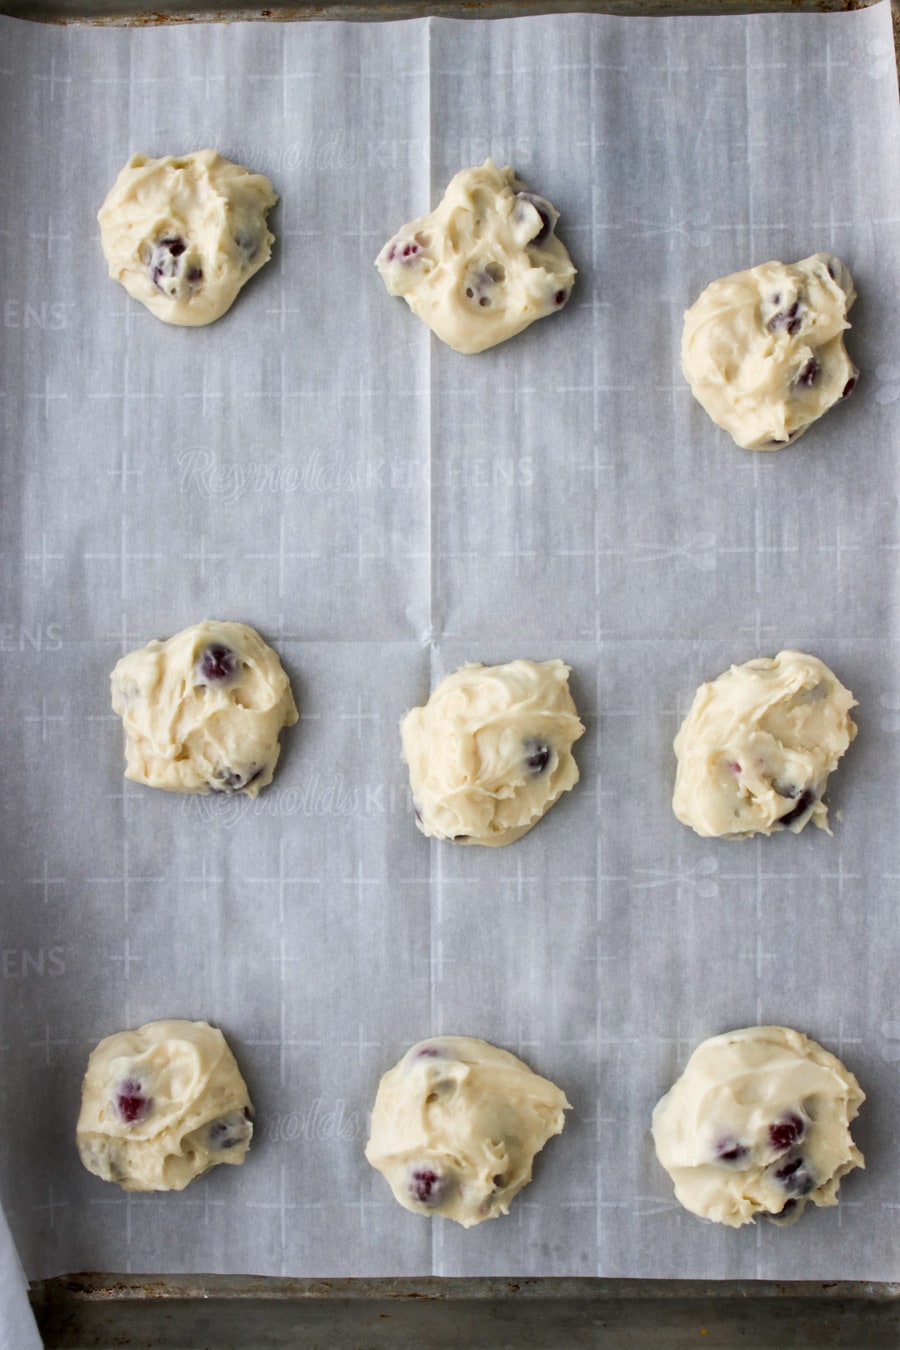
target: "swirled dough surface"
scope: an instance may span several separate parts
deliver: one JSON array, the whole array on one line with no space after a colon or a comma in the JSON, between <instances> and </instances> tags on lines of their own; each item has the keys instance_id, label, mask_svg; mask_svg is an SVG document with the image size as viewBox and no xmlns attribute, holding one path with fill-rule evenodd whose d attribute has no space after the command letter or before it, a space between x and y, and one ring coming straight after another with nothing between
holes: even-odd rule
<instances>
[{"instance_id":1,"label":"swirled dough surface","mask_svg":"<svg viewBox=\"0 0 900 1350\"><path fill-rule=\"evenodd\" d=\"M712 282L685 315L681 352L683 373L694 395L715 423L729 432L739 446L750 449L777 450L798 438L814 421L853 390L858 372L845 351L843 333L849 326L846 316L856 297L852 277L843 262L826 253L818 253L791 266L772 261Z\"/></svg>"},{"instance_id":2,"label":"swirled dough surface","mask_svg":"<svg viewBox=\"0 0 900 1350\"><path fill-rule=\"evenodd\" d=\"M550 1137L563 1131L566 1095L510 1053L475 1038L448 1036L418 1043L381 1079L372 1113L371 1134L365 1150L368 1161L385 1176L398 1202L413 1212L450 1218L467 1228L506 1213L512 1200L531 1179L534 1158Z\"/></svg>"},{"instance_id":3,"label":"swirled dough surface","mask_svg":"<svg viewBox=\"0 0 900 1350\"><path fill-rule=\"evenodd\" d=\"M821 1206L837 1205L841 1177L865 1161L851 1138L849 1127L865 1097L856 1080L836 1057L799 1032L778 1026L757 1026L734 1031L705 1040L693 1053L681 1078L654 1108L652 1128L657 1156L674 1181L677 1200L693 1214L735 1227L752 1221L761 1212L785 1223L797 1220L808 1202Z\"/></svg>"},{"instance_id":4,"label":"swirled dough surface","mask_svg":"<svg viewBox=\"0 0 900 1350\"><path fill-rule=\"evenodd\" d=\"M852 695L819 658L787 649L773 658L759 658L731 668L712 682L701 685L673 745L678 762L673 804L676 817L701 835L741 837L788 828L797 834L810 822L827 830L828 809L822 798L828 778L857 732L848 710L857 705Z\"/></svg>"},{"instance_id":5,"label":"swirled dough surface","mask_svg":"<svg viewBox=\"0 0 900 1350\"><path fill-rule=\"evenodd\" d=\"M245 1083L222 1033L203 1022L162 1020L104 1038L90 1056L82 1090L82 1105L75 1135L82 1162L90 1172L129 1191L179 1190L218 1163L242 1164L253 1134L253 1111Z\"/></svg>"},{"instance_id":6,"label":"swirled dough surface","mask_svg":"<svg viewBox=\"0 0 900 1350\"><path fill-rule=\"evenodd\" d=\"M530 191L509 166L499 170L490 158L482 166L461 170L451 181L439 206L431 213L404 225L385 245L375 262L390 294L403 297L412 310L451 348L465 354L475 354L513 337L536 320L562 309L571 294L575 271L565 247L554 233L559 214L548 200Z\"/></svg>"},{"instance_id":7,"label":"swirled dough surface","mask_svg":"<svg viewBox=\"0 0 900 1350\"><path fill-rule=\"evenodd\" d=\"M578 782L578 769L571 752L572 745L584 732L568 687L569 667L557 659L541 663L519 660L501 666L467 664L438 683L427 703L408 712L401 722L402 752L408 765L418 827L426 835L465 844L506 845L530 830L563 792Z\"/></svg>"},{"instance_id":8,"label":"swirled dough surface","mask_svg":"<svg viewBox=\"0 0 900 1350\"><path fill-rule=\"evenodd\" d=\"M271 782L280 751L279 733L299 719L288 679L276 654L252 628L240 623L207 621L183 630L165 641L156 640L122 658L111 673L112 708L122 718L126 734L126 777L141 784L181 793L243 792L252 797Z\"/></svg>"},{"instance_id":9,"label":"swirled dough surface","mask_svg":"<svg viewBox=\"0 0 900 1350\"><path fill-rule=\"evenodd\" d=\"M266 215L278 199L268 178L222 158L215 150L207 149L183 156L154 159L135 153L119 174L98 215L102 245L111 276L162 321L181 326L205 325L219 318L230 308L242 287L270 258L273 238L266 225Z\"/></svg>"}]
</instances>

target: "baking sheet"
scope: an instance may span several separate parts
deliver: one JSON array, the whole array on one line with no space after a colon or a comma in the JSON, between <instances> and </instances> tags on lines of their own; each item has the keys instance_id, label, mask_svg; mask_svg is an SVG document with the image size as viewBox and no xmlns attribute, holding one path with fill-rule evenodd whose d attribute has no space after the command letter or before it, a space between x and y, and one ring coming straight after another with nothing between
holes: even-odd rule
<instances>
[{"instance_id":1,"label":"baking sheet","mask_svg":"<svg viewBox=\"0 0 900 1350\"><path fill-rule=\"evenodd\" d=\"M2 800L4 1206L31 1277L79 1269L321 1275L576 1275L895 1280L898 1275L896 884L900 871L895 815L900 698L896 619L898 115L888 7L853 14L642 20L583 15L495 22L196 26L163 30L52 30L3 19L3 507L2 738L10 785ZM798 1228L725 1231L682 1212L653 1156L648 1115L702 1037L759 1020L794 1024L843 1056L870 1096L855 1130L869 1167L845 1181L840 1209L807 1213ZM413 1039L443 1032L476 1034L512 1049L565 1088L574 1108L509 1217L468 1232L404 1213L361 1155L377 1079ZM830 790L836 832L735 843L699 840L670 815L671 739L698 683L737 661L792 645L815 650L857 694L860 734ZM531 835L505 851L437 847L414 831L396 727L399 716L460 661L564 657L588 732L578 746L583 780ZM681 312L712 277L775 256L789 260L830 248L850 264L859 293L849 346L863 373L855 396L789 451L767 457L737 450L692 401L677 368ZM125 650L207 616L251 621L280 651L302 708L275 783L255 803L158 795L123 782L120 727L108 708L108 671ZM371 259L395 228L436 201L453 171L491 154L555 202L580 277L567 312L478 359L450 353L382 289ZM226 1030L258 1107L258 1137L244 1169L218 1169L179 1196L127 1196L83 1172L71 1143L85 1058L101 1035L160 1016L204 1017ZM225 319L205 331L164 328L106 278L93 216L128 154L185 152L208 143L270 175L283 200L273 216L278 251Z\"/></svg>"}]
</instances>

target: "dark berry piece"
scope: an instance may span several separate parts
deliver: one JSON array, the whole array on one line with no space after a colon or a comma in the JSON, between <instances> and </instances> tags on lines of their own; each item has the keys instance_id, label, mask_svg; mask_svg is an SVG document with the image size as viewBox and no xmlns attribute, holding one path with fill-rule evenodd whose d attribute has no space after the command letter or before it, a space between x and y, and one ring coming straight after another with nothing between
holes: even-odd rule
<instances>
[{"instance_id":1,"label":"dark berry piece","mask_svg":"<svg viewBox=\"0 0 900 1350\"><path fill-rule=\"evenodd\" d=\"M492 1179L494 1187L499 1189L506 1185L506 1178L504 1174L494 1175Z\"/></svg>"},{"instance_id":2,"label":"dark berry piece","mask_svg":"<svg viewBox=\"0 0 900 1350\"><path fill-rule=\"evenodd\" d=\"M798 1197L805 1196L814 1188L815 1182L813 1177L806 1167L802 1157L796 1157L783 1164L775 1170L775 1176L790 1195Z\"/></svg>"},{"instance_id":3,"label":"dark berry piece","mask_svg":"<svg viewBox=\"0 0 900 1350\"><path fill-rule=\"evenodd\" d=\"M233 678L237 669L237 657L232 649L222 644L215 643L207 647L200 658L199 665L200 673L206 683L221 683Z\"/></svg>"},{"instance_id":4,"label":"dark berry piece","mask_svg":"<svg viewBox=\"0 0 900 1350\"><path fill-rule=\"evenodd\" d=\"M418 806L414 804L414 814L417 821L423 824L423 818L422 813Z\"/></svg>"},{"instance_id":5,"label":"dark berry piece","mask_svg":"<svg viewBox=\"0 0 900 1350\"><path fill-rule=\"evenodd\" d=\"M201 279L202 281L203 274L201 269L197 267L190 267L186 273L186 280L189 285L192 286L196 285Z\"/></svg>"},{"instance_id":6,"label":"dark berry piece","mask_svg":"<svg viewBox=\"0 0 900 1350\"><path fill-rule=\"evenodd\" d=\"M815 793L809 789L804 789L799 795L793 808L784 815L778 818L778 822L784 827L800 819L810 811L817 801ZM795 794L780 794L793 796Z\"/></svg>"},{"instance_id":7,"label":"dark berry piece","mask_svg":"<svg viewBox=\"0 0 900 1350\"><path fill-rule=\"evenodd\" d=\"M505 268L501 264L494 262L488 262L484 267L471 272L467 278L465 292L467 298L477 302L480 307L488 308L496 297L496 287L504 282L506 278Z\"/></svg>"},{"instance_id":8,"label":"dark berry piece","mask_svg":"<svg viewBox=\"0 0 900 1350\"><path fill-rule=\"evenodd\" d=\"M217 1150L229 1150L248 1141L252 1135L251 1115L245 1107L211 1122L207 1128L207 1142L210 1149Z\"/></svg>"},{"instance_id":9,"label":"dark berry piece","mask_svg":"<svg viewBox=\"0 0 900 1350\"><path fill-rule=\"evenodd\" d=\"M255 781L262 774L262 769L252 766L248 771L242 771L225 768L220 770L215 780L210 782L210 787L213 794L229 794L243 790Z\"/></svg>"},{"instance_id":10,"label":"dark berry piece","mask_svg":"<svg viewBox=\"0 0 900 1350\"><path fill-rule=\"evenodd\" d=\"M553 303L560 309L567 301L569 297L569 292L564 289L560 289L553 295Z\"/></svg>"},{"instance_id":11,"label":"dark berry piece","mask_svg":"<svg viewBox=\"0 0 900 1350\"><path fill-rule=\"evenodd\" d=\"M781 1153L786 1152L794 1146L803 1136L805 1132L805 1124L799 1115L792 1113L769 1126L769 1140L772 1147Z\"/></svg>"},{"instance_id":12,"label":"dark berry piece","mask_svg":"<svg viewBox=\"0 0 900 1350\"><path fill-rule=\"evenodd\" d=\"M742 1164L749 1156L749 1149L733 1138L729 1137L722 1140L716 1145L716 1160L734 1166Z\"/></svg>"},{"instance_id":13,"label":"dark berry piece","mask_svg":"<svg viewBox=\"0 0 900 1350\"><path fill-rule=\"evenodd\" d=\"M846 399L854 390L858 379L853 375L847 382L842 392L841 398Z\"/></svg>"},{"instance_id":14,"label":"dark berry piece","mask_svg":"<svg viewBox=\"0 0 900 1350\"><path fill-rule=\"evenodd\" d=\"M525 764L529 771L536 776L544 772L549 762L551 754L550 747L536 739L531 739L524 742L526 753Z\"/></svg>"},{"instance_id":15,"label":"dark berry piece","mask_svg":"<svg viewBox=\"0 0 900 1350\"><path fill-rule=\"evenodd\" d=\"M801 302L798 298L786 312L780 309L769 319L767 326L770 332L786 331L789 336L793 336L802 326L803 321L800 315ZM773 297L773 304L779 305L781 297Z\"/></svg>"},{"instance_id":16,"label":"dark berry piece","mask_svg":"<svg viewBox=\"0 0 900 1350\"><path fill-rule=\"evenodd\" d=\"M388 249L387 262L392 263L399 263L408 267L417 265L421 255L430 243L430 237L420 232L411 238L399 238L392 241Z\"/></svg>"},{"instance_id":17,"label":"dark berry piece","mask_svg":"<svg viewBox=\"0 0 900 1350\"><path fill-rule=\"evenodd\" d=\"M441 1058L443 1055L442 1051L436 1046L428 1045L421 1048L417 1053L417 1057Z\"/></svg>"},{"instance_id":18,"label":"dark berry piece","mask_svg":"<svg viewBox=\"0 0 900 1350\"><path fill-rule=\"evenodd\" d=\"M153 284L166 295L173 297L178 291L179 283L184 270L184 264L181 260L187 251L188 245L183 238L176 236L168 236L159 240L145 251L144 262ZM200 277L199 269L189 268L184 277L189 285L193 285Z\"/></svg>"},{"instance_id":19,"label":"dark berry piece","mask_svg":"<svg viewBox=\"0 0 900 1350\"><path fill-rule=\"evenodd\" d=\"M241 233L234 236L236 246L244 253L247 262L252 262L258 255L262 237L258 234L245 234Z\"/></svg>"},{"instance_id":20,"label":"dark berry piece","mask_svg":"<svg viewBox=\"0 0 900 1350\"><path fill-rule=\"evenodd\" d=\"M782 1221L788 1219L797 1208L799 1202L795 1199L788 1199L780 1211L762 1211L763 1214L774 1223L780 1225Z\"/></svg>"},{"instance_id":21,"label":"dark berry piece","mask_svg":"<svg viewBox=\"0 0 900 1350\"><path fill-rule=\"evenodd\" d=\"M806 387L811 387L814 383L817 377L819 370L819 366L815 357L811 356L804 365L798 374L795 384Z\"/></svg>"},{"instance_id":22,"label":"dark berry piece","mask_svg":"<svg viewBox=\"0 0 900 1350\"><path fill-rule=\"evenodd\" d=\"M137 1080L129 1079L120 1084L115 1097L115 1105L119 1115L125 1123L130 1124L139 1122L146 1118L152 1109L152 1100L144 1095L142 1086Z\"/></svg>"},{"instance_id":23,"label":"dark berry piece","mask_svg":"<svg viewBox=\"0 0 900 1350\"><path fill-rule=\"evenodd\" d=\"M522 208L528 204L536 211L540 220L540 225L536 234L525 242L534 247L541 247L549 238L553 231L553 208L547 200L535 194L525 191L521 191L516 194L517 201L513 211L513 219L516 224L524 221L528 213Z\"/></svg>"},{"instance_id":24,"label":"dark berry piece","mask_svg":"<svg viewBox=\"0 0 900 1350\"><path fill-rule=\"evenodd\" d=\"M443 1198L445 1190L445 1179L441 1174L427 1166L418 1166L411 1170L409 1180L409 1191L412 1196L421 1203L431 1207L439 1205Z\"/></svg>"}]
</instances>

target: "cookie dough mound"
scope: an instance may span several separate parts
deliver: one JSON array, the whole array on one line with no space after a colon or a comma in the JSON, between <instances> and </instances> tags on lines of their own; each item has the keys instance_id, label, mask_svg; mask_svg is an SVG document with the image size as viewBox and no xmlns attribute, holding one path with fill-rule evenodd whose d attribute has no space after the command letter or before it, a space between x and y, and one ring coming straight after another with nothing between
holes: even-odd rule
<instances>
[{"instance_id":1,"label":"cookie dough mound","mask_svg":"<svg viewBox=\"0 0 900 1350\"><path fill-rule=\"evenodd\" d=\"M111 675L113 709L123 720L126 733L126 777L138 783L180 793L244 793L252 797L271 782L280 751L279 733L299 719L288 679L277 656L254 629L240 623L207 621L183 630L166 641L155 640L119 660Z\"/></svg>"},{"instance_id":2,"label":"cookie dough mound","mask_svg":"<svg viewBox=\"0 0 900 1350\"><path fill-rule=\"evenodd\" d=\"M90 1172L129 1191L180 1190L215 1165L243 1163L253 1134L253 1111L246 1086L222 1033L204 1022L165 1020L108 1036L91 1052L82 1090L82 1104L75 1137L82 1162Z\"/></svg>"},{"instance_id":3,"label":"cookie dough mound","mask_svg":"<svg viewBox=\"0 0 900 1350\"><path fill-rule=\"evenodd\" d=\"M530 191L509 166L499 170L490 158L482 166L461 170L451 181L439 206L430 214L406 224L384 247L375 262L391 295L403 296L410 307L441 340L460 353L475 354L511 338L536 320L561 310L571 294L575 271L565 247L554 233L559 214L546 199Z\"/></svg>"},{"instance_id":4,"label":"cookie dough mound","mask_svg":"<svg viewBox=\"0 0 900 1350\"><path fill-rule=\"evenodd\" d=\"M505 665L468 664L439 682L425 706L412 709L401 721L402 752L408 765L418 827L426 835L465 844L506 845L530 830L563 792L574 786L580 776L570 748L584 732L568 687L569 667L557 659L541 663L518 660Z\"/></svg>"},{"instance_id":5,"label":"cookie dough mound","mask_svg":"<svg viewBox=\"0 0 900 1350\"><path fill-rule=\"evenodd\" d=\"M848 1129L865 1097L853 1075L833 1055L797 1031L774 1025L736 1030L704 1041L693 1053L683 1074L653 1111L652 1131L658 1157L674 1182L676 1198L691 1213L734 1227L753 1221L756 1214L764 1214L783 1224L798 1220L808 1202L821 1206L837 1205L840 1178L865 1163Z\"/></svg>"},{"instance_id":6,"label":"cookie dough mound","mask_svg":"<svg viewBox=\"0 0 900 1350\"><path fill-rule=\"evenodd\" d=\"M185 326L205 325L219 318L230 308L243 285L269 260L274 237L268 230L265 218L278 199L268 178L222 158L215 150L207 149L181 157L150 158L135 153L118 176L99 213L102 246L113 278L163 322Z\"/></svg>"},{"instance_id":7,"label":"cookie dough mound","mask_svg":"<svg viewBox=\"0 0 900 1350\"><path fill-rule=\"evenodd\" d=\"M791 266L772 261L712 282L685 315L681 354L684 375L694 395L715 423L729 432L739 446L749 449L776 450L797 439L810 425L853 390L858 373L844 347L843 333L849 326L846 316L856 297L852 277L844 264L830 254L818 253Z\"/></svg>"},{"instance_id":8,"label":"cookie dough mound","mask_svg":"<svg viewBox=\"0 0 900 1350\"><path fill-rule=\"evenodd\" d=\"M571 1106L562 1092L512 1054L475 1038L448 1036L417 1043L380 1081L371 1118L371 1135L365 1150L367 1160L386 1177L399 1204L415 1213L448 1217L466 1228L508 1212L510 1202L531 1179L534 1158L550 1137L564 1129L564 1110Z\"/></svg>"},{"instance_id":9,"label":"cookie dough mound","mask_svg":"<svg viewBox=\"0 0 900 1350\"><path fill-rule=\"evenodd\" d=\"M848 713L857 704L852 695L819 659L801 652L785 650L773 658L759 658L731 668L712 682L701 685L673 744L678 764L672 807L678 819L704 837L742 837L784 829L799 833L810 821L829 832L827 807L822 798L829 776L858 730Z\"/></svg>"}]
</instances>

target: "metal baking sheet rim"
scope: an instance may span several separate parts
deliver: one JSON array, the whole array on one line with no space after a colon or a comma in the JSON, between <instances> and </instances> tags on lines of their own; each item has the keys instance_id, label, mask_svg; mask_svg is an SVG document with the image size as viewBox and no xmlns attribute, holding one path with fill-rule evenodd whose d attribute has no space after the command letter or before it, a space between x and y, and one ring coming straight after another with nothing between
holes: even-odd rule
<instances>
[{"instance_id":1,"label":"metal baking sheet rim","mask_svg":"<svg viewBox=\"0 0 900 1350\"><path fill-rule=\"evenodd\" d=\"M146 1278L82 1275L41 1282L32 1293L46 1347L109 1346L200 1347L328 1346L332 1350L354 1347L453 1347L468 1343L485 1350L505 1348L607 1346L614 1350L666 1348L690 1344L759 1350L815 1344L877 1350L900 1344L900 1285L841 1282L724 1282L603 1279L507 1279L299 1280L252 1277L199 1277Z\"/></svg>"},{"instance_id":2,"label":"metal baking sheet rim","mask_svg":"<svg viewBox=\"0 0 900 1350\"><path fill-rule=\"evenodd\" d=\"M412 1345L427 1328L430 1346L458 1344L461 1318L484 1318L490 1306L504 1305L503 1323L479 1338L479 1346L509 1346L509 1333L517 1333L517 1347L546 1344L547 1316L553 1316L553 1336L565 1335L567 1346L603 1344L671 1347L673 1334L703 1336L702 1344L772 1347L772 1334L812 1336L827 1331L829 1345L854 1347L862 1334L868 1350L900 1345L900 1283L635 1280L595 1278L475 1279L288 1279L279 1277L178 1275L153 1277L91 1272L32 1282L30 1297L47 1348L88 1345L177 1346L192 1329L193 1311L202 1307L204 1328L234 1345L297 1344L297 1333L314 1329L325 1312L332 1347L359 1345L355 1338L365 1329L367 1345ZM120 6L113 0L68 0L67 4L6 1L0 14L44 23L139 26L186 22L342 20L373 21L426 16L496 18L551 12L587 12L648 16L802 11L841 12L865 8L871 0L687 0L622 0L521 3L475 0L470 3L381 3L281 4L249 9L238 3L198 11L189 0L162 11ZM134 1326L138 1311L156 1316L166 1308L168 1328ZM895 45L900 67L900 0L891 0ZM444 1339L432 1313L435 1307L451 1314Z\"/></svg>"}]
</instances>

